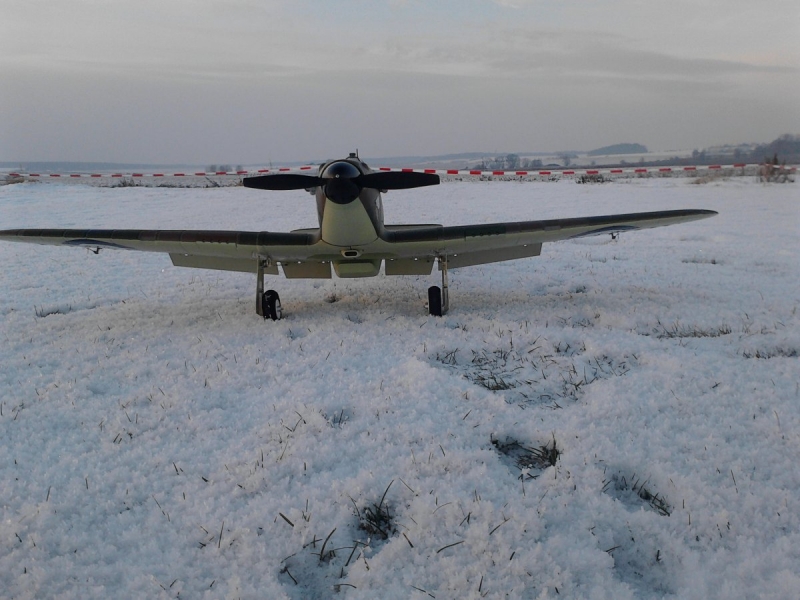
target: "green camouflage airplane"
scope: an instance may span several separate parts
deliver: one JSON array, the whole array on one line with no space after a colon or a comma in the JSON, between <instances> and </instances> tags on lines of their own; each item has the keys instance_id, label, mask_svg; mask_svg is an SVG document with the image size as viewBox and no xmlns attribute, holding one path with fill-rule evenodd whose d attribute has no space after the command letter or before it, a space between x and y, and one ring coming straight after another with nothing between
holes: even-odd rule
<instances>
[{"instance_id":1,"label":"green camouflage airplane","mask_svg":"<svg viewBox=\"0 0 800 600\"><path fill-rule=\"evenodd\" d=\"M429 287L428 308L431 315L442 316L449 308L448 269L536 256L545 242L670 225L710 217L718 213L708 210L675 210L563 219L452 226L431 224L385 225L381 192L439 184L439 175L424 172L372 170L353 152L348 158L329 161L320 166L318 174L280 173L246 177L243 181L245 187L269 190L307 190L316 196L319 227L283 233L263 231L62 229L16 229L0 231L0 240L41 244L87 247L96 252L108 248L168 253L175 266L257 273L257 314L276 321L283 315L279 295L273 290L264 291L264 274L278 275L280 265L286 278L332 278L331 268L339 278L371 277L377 275L383 263L386 275L429 275L436 261L441 272L442 286Z\"/></svg>"}]
</instances>

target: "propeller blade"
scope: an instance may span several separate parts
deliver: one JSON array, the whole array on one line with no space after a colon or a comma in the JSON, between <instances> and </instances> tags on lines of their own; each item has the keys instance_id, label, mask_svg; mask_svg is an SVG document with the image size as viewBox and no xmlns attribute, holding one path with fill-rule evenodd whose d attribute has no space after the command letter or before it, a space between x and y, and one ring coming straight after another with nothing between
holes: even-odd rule
<instances>
[{"instance_id":1,"label":"propeller blade","mask_svg":"<svg viewBox=\"0 0 800 600\"><path fill-rule=\"evenodd\" d=\"M323 184L327 181L311 175L284 173L279 173L243 178L243 184L245 187L265 190L276 190L280 191L289 190L307 189L316 187Z\"/></svg>"},{"instance_id":2,"label":"propeller blade","mask_svg":"<svg viewBox=\"0 0 800 600\"><path fill-rule=\"evenodd\" d=\"M376 172L363 175L358 178L359 184L364 187L382 190L396 190L413 188L439 184L440 180L439 175L428 173L410 172L406 171L396 172L385 171L383 172Z\"/></svg>"},{"instance_id":3,"label":"propeller blade","mask_svg":"<svg viewBox=\"0 0 800 600\"><path fill-rule=\"evenodd\" d=\"M319 177L311 175L290 173L278 173L244 178L243 183L244 187L266 190L290 190L307 189L325 185L332 184L330 191L336 195L350 196L354 194L357 196L361 188L369 188L383 190L393 190L406 189L439 184L441 179L435 174L404 171L394 172L386 171L354 176Z\"/></svg>"}]
</instances>

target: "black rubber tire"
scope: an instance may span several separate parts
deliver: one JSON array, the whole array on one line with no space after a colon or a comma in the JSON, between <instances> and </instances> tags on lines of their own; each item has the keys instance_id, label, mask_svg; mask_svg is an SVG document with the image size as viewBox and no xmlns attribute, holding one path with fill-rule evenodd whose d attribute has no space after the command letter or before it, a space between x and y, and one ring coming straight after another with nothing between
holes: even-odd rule
<instances>
[{"instance_id":1,"label":"black rubber tire","mask_svg":"<svg viewBox=\"0 0 800 600\"><path fill-rule=\"evenodd\" d=\"M282 308L279 296L277 292L273 290L268 290L263 294L262 301L262 310L264 319L270 318L274 321L280 320L282 317Z\"/></svg>"},{"instance_id":2,"label":"black rubber tire","mask_svg":"<svg viewBox=\"0 0 800 600\"><path fill-rule=\"evenodd\" d=\"M429 315L441 317L443 314L442 297L441 288L437 286L431 286L428 290L428 295Z\"/></svg>"}]
</instances>

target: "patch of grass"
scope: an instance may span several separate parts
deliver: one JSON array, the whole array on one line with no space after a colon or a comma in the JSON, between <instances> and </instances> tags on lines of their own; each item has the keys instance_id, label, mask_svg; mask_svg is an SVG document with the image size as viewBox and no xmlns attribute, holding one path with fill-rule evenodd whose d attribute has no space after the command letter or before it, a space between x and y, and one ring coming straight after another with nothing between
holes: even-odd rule
<instances>
[{"instance_id":1,"label":"patch of grass","mask_svg":"<svg viewBox=\"0 0 800 600\"><path fill-rule=\"evenodd\" d=\"M602 491L610 494L620 500L624 501L629 494L626 492L632 492L640 500L648 504L654 511L663 516L670 516L672 511L671 505L662 497L649 486L649 480L642 481L635 473L629 478L620 472L613 474L603 482L603 486Z\"/></svg>"},{"instance_id":2,"label":"patch of grass","mask_svg":"<svg viewBox=\"0 0 800 600\"><path fill-rule=\"evenodd\" d=\"M560 408L559 401L563 399L577 400L588 386L598 380L626 374L637 362L636 356L624 356L621 360L605 355L585 356L586 345L583 341L571 339L551 343L543 338L537 338L532 342L521 347L510 343L504 348L471 350L471 359L465 360L457 348L452 350L444 349L432 355L432 359L450 369L458 372L469 381L493 392L511 392L506 397L509 403L518 403L521 407L536 402L549 404L554 408Z\"/></svg>"},{"instance_id":3,"label":"patch of grass","mask_svg":"<svg viewBox=\"0 0 800 600\"><path fill-rule=\"evenodd\" d=\"M745 358L768 359L776 358L797 358L800 354L797 348L785 347L787 348L778 347L770 349L757 349L754 351L742 351L742 356Z\"/></svg>"},{"instance_id":4,"label":"patch of grass","mask_svg":"<svg viewBox=\"0 0 800 600\"><path fill-rule=\"evenodd\" d=\"M512 356L511 350L498 349L491 351L484 350L478 351L472 350L471 365L464 372L465 376L472 382L491 391L510 390L532 382L516 379L514 373L522 368L521 363L510 367L509 363L520 363L520 357L516 353ZM435 360L447 366L458 367L458 348L452 350L436 353Z\"/></svg>"},{"instance_id":5,"label":"patch of grass","mask_svg":"<svg viewBox=\"0 0 800 600\"><path fill-rule=\"evenodd\" d=\"M512 350L496 349L492 351L483 350L479 351L472 351L471 363L473 367L467 376L472 382L491 391L500 391L514 389L524 385L530 385L531 381L516 378L516 373L524 368L519 353L512 354Z\"/></svg>"},{"instance_id":6,"label":"patch of grass","mask_svg":"<svg viewBox=\"0 0 800 600\"><path fill-rule=\"evenodd\" d=\"M537 478L540 472L551 466L555 466L561 453L557 446L554 434L551 442L536 446L528 446L515 439L508 437L502 442L495 439L490 439L493 445L500 454L509 459L513 465L521 471L528 469L528 478Z\"/></svg>"},{"instance_id":7,"label":"patch of grass","mask_svg":"<svg viewBox=\"0 0 800 600\"><path fill-rule=\"evenodd\" d=\"M368 504L361 509L352 500L359 523L358 528L371 536L375 536L382 540L385 540L398 532L394 522L394 518L390 510L390 506L386 501L386 496L394 480L392 480L387 487L379 501Z\"/></svg>"},{"instance_id":8,"label":"patch of grass","mask_svg":"<svg viewBox=\"0 0 800 600\"><path fill-rule=\"evenodd\" d=\"M710 265L724 264L723 262L718 260L714 258L698 257L693 257L691 258L683 259L681 263L688 264L712 264Z\"/></svg>"},{"instance_id":9,"label":"patch of grass","mask_svg":"<svg viewBox=\"0 0 800 600\"><path fill-rule=\"evenodd\" d=\"M654 331L655 336L659 339L674 339L697 338L715 338L731 334L733 330L729 325L723 324L718 327L712 328L701 328L697 326L691 326L683 325L678 321L668 326L663 325L659 320L658 324Z\"/></svg>"},{"instance_id":10,"label":"patch of grass","mask_svg":"<svg viewBox=\"0 0 800 600\"><path fill-rule=\"evenodd\" d=\"M71 304L67 305L64 305L53 307L46 308L43 306L38 307L34 306L35 313L38 318L44 318L56 314L65 315L72 311L72 305Z\"/></svg>"}]
</instances>

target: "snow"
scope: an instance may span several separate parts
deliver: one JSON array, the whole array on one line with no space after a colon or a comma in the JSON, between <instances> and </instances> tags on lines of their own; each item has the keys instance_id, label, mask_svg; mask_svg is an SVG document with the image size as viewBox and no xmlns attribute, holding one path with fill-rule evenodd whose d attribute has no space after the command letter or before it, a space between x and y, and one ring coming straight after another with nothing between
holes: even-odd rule
<instances>
[{"instance_id":1,"label":"snow","mask_svg":"<svg viewBox=\"0 0 800 600\"><path fill-rule=\"evenodd\" d=\"M6 598L104 598L109 597L344 598L786 598L800 595L800 314L800 195L795 184L765 186L743 178L695 185L687 180L649 179L590 185L561 182L457 182L385 195L387 222L476 223L684 208L717 209L718 217L680 226L544 245L541 257L450 271L451 313L440 319L425 314L426 291L439 275L328 281L267 279L284 301L285 320L267 323L255 314L255 276L176 268L160 255L0 243L0 341L0 588ZM208 228L280 231L316 225L314 200L301 192L274 193L238 188L201 189L99 188L57 184L28 184L0 187L0 227ZM525 450L553 449L559 452L554 466ZM389 535L364 525L369 513Z\"/></svg>"}]
</instances>

